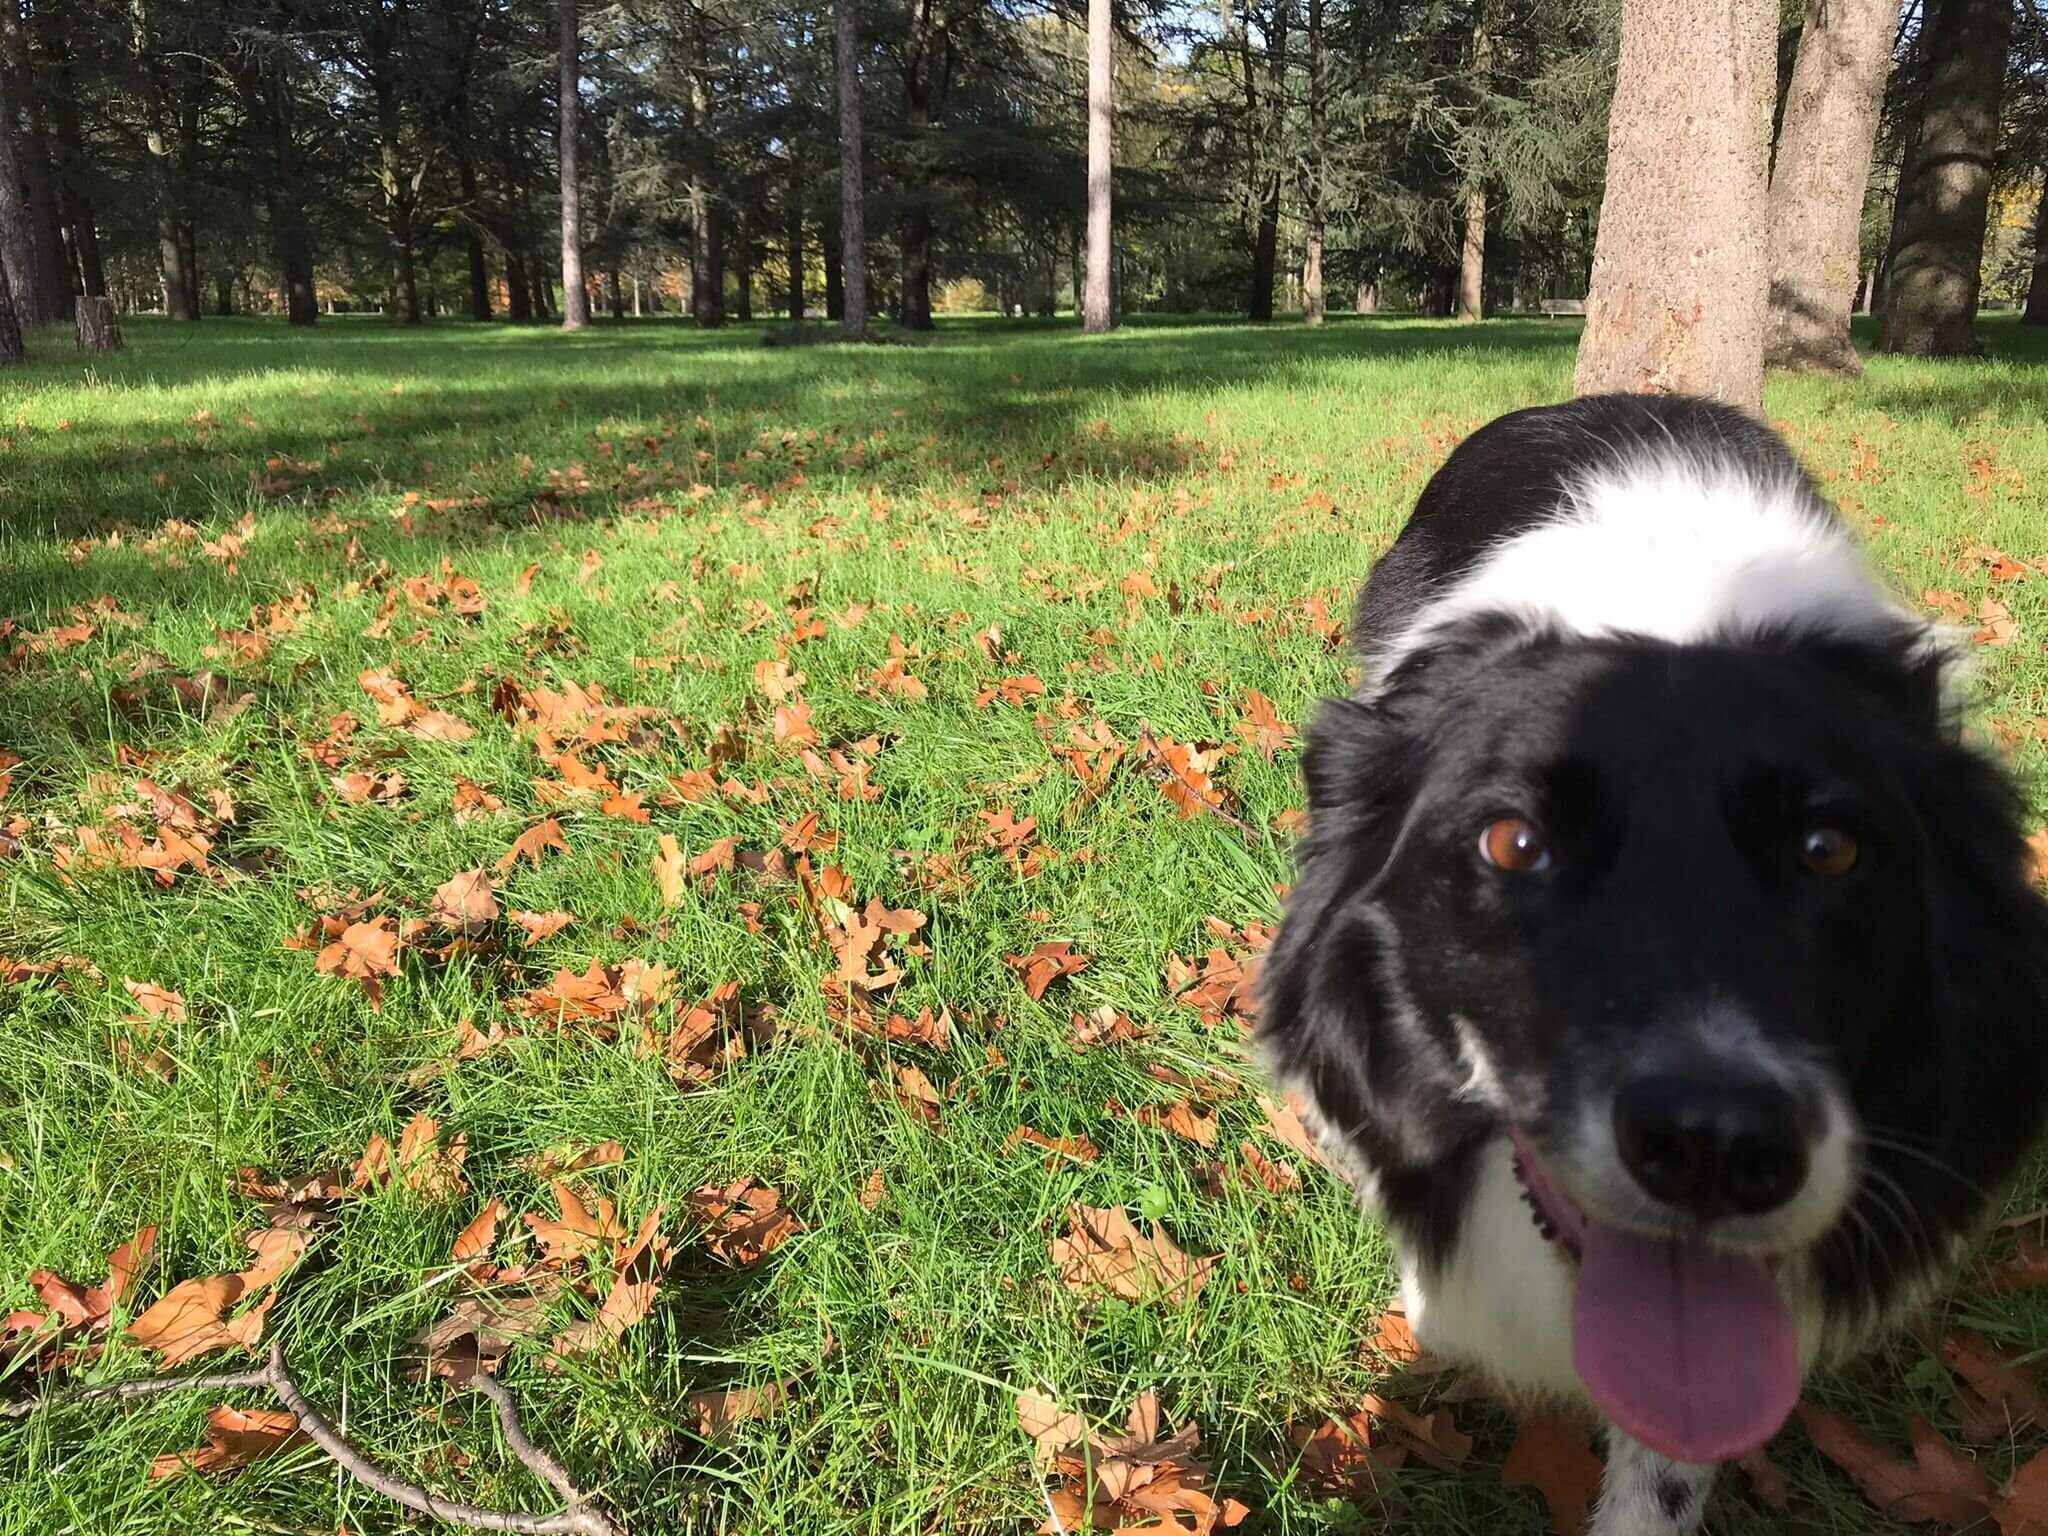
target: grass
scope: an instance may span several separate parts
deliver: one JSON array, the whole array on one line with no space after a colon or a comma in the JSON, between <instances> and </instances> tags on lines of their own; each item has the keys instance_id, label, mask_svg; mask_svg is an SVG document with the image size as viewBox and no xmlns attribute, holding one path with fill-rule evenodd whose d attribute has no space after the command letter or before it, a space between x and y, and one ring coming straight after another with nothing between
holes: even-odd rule
<instances>
[{"instance_id":1,"label":"grass","mask_svg":"<svg viewBox=\"0 0 2048 1536\"><path fill-rule=\"evenodd\" d=\"M303 1383L391 1466L465 1498L533 1507L544 1499L467 1399L406 1378L406 1342L446 1301L424 1287L481 1204L553 1208L525 1159L561 1143L624 1142L625 1163L581 1178L635 1217L664 1202L682 1253L655 1312L609 1352L549 1373L532 1347L508 1368L534 1429L644 1531L1016 1531L1042 1510L1012 1398L1034 1383L1105 1422L1155 1384L1171 1424L1196 1421L1221 1479L1267 1530L1353 1532L1385 1519L1319 1499L1292 1476L1284 1424L1356 1402L1381 1374L1362 1344L1392 1288L1385 1245L1320 1173L1289 1194L1203 1192L1200 1149L1130 1113L1176 1096L1146 1065L1250 1075L1239 1030L1166 999L1167 958L1211 947L1205 920L1271 921L1289 866L1284 835L1253 842L1217 816L1185 819L1130 765L1092 804L1046 748L1066 694L1121 738L1233 739L1250 688L1292 720L1346 680L1304 600L1338 616L1434 465L1483 419L1566 391L1577 332L1569 323L1339 320L1320 331L1141 322L1104 341L1028 324L951 323L917 349L768 349L746 326L709 336L655 321L556 333L332 321L308 337L256 320L173 328L142 319L125 355L82 360L55 336L0 384L0 614L16 618L0 711L19 851L0 863L0 955L88 957L97 969L0 989L0 1307L33 1306L32 1269L97 1280L114 1245L157 1222L162 1265L143 1290L240 1266L255 1207L233 1191L236 1168L332 1169L424 1110L468 1138L467 1195L437 1204L400 1187L345 1203L270 1315ZM1874 362L1859 383L1774 379L1768 404L1903 593L2003 599L2021 639L1982 653L1980 696L2042 812L2048 580L1997 584L1973 545L2040 560L2048 472L2048 338L1991 319L1987 363ZM650 825L562 807L571 853L515 869L499 900L578 916L553 939L404 964L381 1006L284 941L313 918L302 888L387 892L382 909L419 916L450 874L493 861L542 814L535 747L490 707L504 679L588 683L660 713L660 740L595 754L650 807ZM200 1442L205 1400L53 1409L0 1429L0 1530L398 1530L398 1513L300 1451L225 1480L147 1477L153 1456ZM650 864L662 832L695 856L725 836L761 850L814 809L856 891L930 916L888 1012L950 1007L959 1028L949 1051L854 1039L830 1020L819 985L834 963L785 885L720 872L665 910ZM634 957L672 967L685 1001L728 982L781 1011L779 1043L687 1092L625 1042L540 1030L471 1062L452 1058L459 1025L518 1024L506 1004L562 967ZM1070 1202L1137 1207L1218 1268L1193 1305L1085 1303L1054 1278L1045 1240ZM163 786L234 797L211 877L55 869L50 854L135 796L125 746ZM1537 1533L1541 1507L1497 1481L1503 1420L1465 1407L1482 1449L1462 1473L1403 1472L1392 1529ZM788 657L824 743L878 738L872 802L840 800L776 747L756 670L791 629L793 605L827 621ZM750 1175L781 1189L805 1230L752 1269L709 1260L683 1210L690 1190ZM1903 1345L1822 1388L1883 1435L1917 1411L1952 1425L1947 1377ZM1887 1528L1791 1431L1780 1442L1799 1530ZM690 1391L802 1375L790 1407L709 1448L684 1431ZM361 720L346 766L402 771L412 793L394 804L343 804L306 751L344 710ZM357 674L384 666L476 730L458 745L382 728ZM704 766L722 724L746 749L720 772L782 782L766 803L658 803L669 776ZM1293 760L1244 749L1221 772L1247 824L1264 829L1299 800ZM127 978L183 993L171 1081L136 1070ZM2048 1345L2048 1310L1962 1289L1948 1306L2011 1348ZM1047 864L1029 877L978 845L982 810L1036 817ZM1060 938L1093 960L1034 1003L1002 959ZM104 594L140 620L54 651L27 643ZM936 1130L873 1087L895 1062L923 1069L945 1095ZM452 571L481 584L481 617L415 608L402 584ZM1109 1004L1144 1028L1136 1046L1075 1052L1068 1017ZM299 595L304 619L251 661L216 637ZM223 720L163 684L211 668L253 701ZM1086 1166L1006 1146L1020 1123L1102 1148ZM457 774L499 793L503 814L459 824L450 813ZM1260 1133L1255 1096L1221 1101L1221 1154ZM1777 1529L1726 1480L1716 1530ZM875 691L894 636L927 698ZM1031 672L1046 698L976 706L982 688ZM98 1374L150 1368L117 1342ZM878 1167L889 1193L872 1211L856 1195Z\"/></svg>"}]
</instances>

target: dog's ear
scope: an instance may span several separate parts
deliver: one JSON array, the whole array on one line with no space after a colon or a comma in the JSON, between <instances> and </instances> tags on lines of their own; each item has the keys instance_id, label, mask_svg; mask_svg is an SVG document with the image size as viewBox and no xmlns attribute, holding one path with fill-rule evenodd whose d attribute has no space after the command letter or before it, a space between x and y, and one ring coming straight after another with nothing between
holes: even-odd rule
<instances>
[{"instance_id":1,"label":"dog's ear","mask_svg":"<svg viewBox=\"0 0 2048 1536\"><path fill-rule=\"evenodd\" d=\"M1324 1123L1382 1174L1425 1165L1443 1154L1460 1130L1441 1110L1446 1089L1457 1079L1407 997L1391 918L1373 899L1373 887L1386 867L1427 765L1427 747L1384 702L1333 699L1322 706L1311 728L1303 766L1310 797L1310 825L1284 919L1261 973L1260 1037L1282 1081L1307 1088Z\"/></svg>"}]
</instances>

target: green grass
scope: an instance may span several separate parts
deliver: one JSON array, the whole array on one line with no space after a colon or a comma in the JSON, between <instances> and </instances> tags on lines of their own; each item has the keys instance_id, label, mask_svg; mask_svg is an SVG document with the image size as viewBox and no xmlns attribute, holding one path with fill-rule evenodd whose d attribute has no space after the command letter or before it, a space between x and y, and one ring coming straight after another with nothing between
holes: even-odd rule
<instances>
[{"instance_id":1,"label":"green grass","mask_svg":"<svg viewBox=\"0 0 2048 1536\"><path fill-rule=\"evenodd\" d=\"M1290 866L1283 836L1254 845L1221 818L1178 819L1156 784L1128 767L1093 804L1045 746L1067 692L1121 737L1233 738L1247 688L1295 720L1346 678L1303 609L1316 596L1338 617L1431 470L1472 426L1568 389L1573 326L1340 320L1319 331L1139 322L1105 341L1032 325L953 323L922 348L766 349L746 326L711 336L656 322L557 333L331 322L309 337L264 322L130 323L126 355L82 360L54 335L0 385L0 614L18 622L0 705L21 852L0 863L0 955L89 957L99 973L0 988L0 1308L33 1305L32 1269L97 1280L112 1246L158 1222L163 1263L144 1290L238 1266L256 1209L232 1190L238 1166L298 1172L343 1165L423 1109L468 1138L468 1196L440 1206L395 1189L344 1204L270 1316L303 1383L394 1468L480 1502L545 1503L470 1399L405 1378L405 1340L445 1303L422 1287L483 1201L551 1208L523 1160L553 1144L619 1139L628 1160L582 1179L635 1216L664 1201L682 1253L657 1310L613 1352L551 1374L531 1349L507 1367L536 1430L643 1531L1016 1531L1042 1510L1012 1397L1035 1383L1104 1420L1155 1384L1171 1424L1196 1420L1225 1486L1270 1530L1350 1532L1385 1522L1314 1498L1291 1475L1283 1425L1355 1401L1378 1377L1360 1346L1391 1288L1385 1245L1320 1173L1286 1196L1202 1193L1199 1148L1107 1109L1171 1101L1147 1064L1251 1073L1240 1034L1164 997L1167 956L1207 950L1205 919L1271 920ZM2047 579L1996 585L1972 545L2046 557L2048 338L1992 319L1987 363L1874 362L1859 383L1774 379L1768 403L1902 592L2003 598L2021 639L1981 655L1981 707L2011 734L2037 818L2044 803ZM565 808L570 853L514 872L503 905L574 911L577 924L544 943L406 963L381 1008L283 941L311 918L301 887L387 891L386 909L420 915L448 875L493 860L539 815L534 748L490 708L504 678L591 682L674 723L658 744L597 754L654 809L651 826ZM178 1396L131 1407L78 1404L0 1426L0 1530L400 1530L398 1512L299 1452L227 1480L147 1478L154 1455L199 1443L205 1399ZM829 1023L818 985L833 963L786 886L721 874L665 913L649 862L664 831L693 855L725 835L760 849L815 809L857 891L930 914L889 1012L949 1005L960 1027L950 1052L852 1039ZM673 967L684 1000L729 981L781 1011L780 1043L689 1092L621 1044L541 1031L471 1063L451 1061L459 1021L515 1023L505 1003L565 966L636 957ZM149 752L160 784L233 794L221 879L56 871L49 853L134 791L116 746ZM1071 1201L1143 1207L1217 1270L1193 1306L1086 1304L1056 1283L1044 1241ZM776 749L754 670L789 629L793 593L828 622L790 657L825 742L880 737L873 803L840 802ZM1483 1446L1463 1474L1402 1473L1395 1529L1516 1533L1545 1528L1533 1499L1499 1489L1500 1417L1463 1408ZM689 1190L747 1174L781 1188L806 1230L754 1269L709 1260L682 1210ZM1946 1377L1905 1345L1825 1386L1827 1397L1886 1435L1915 1410L1952 1425ZM801 1373L792 1406L712 1449L684 1432L689 1391ZM414 792L396 805L344 805L303 751L341 710L358 716L351 763L402 771ZM667 776L702 767L719 724L738 730L743 780L786 778L767 805L655 803ZM1793 1432L1781 1440L1799 1530L1885 1528ZM122 1060L127 977L184 993L168 1084ZM477 732L452 746L381 728L357 674L386 665ZM1260 829L1299 801L1294 761L1242 751L1222 777ZM981 810L1033 815L1056 858L1030 879L974 846ZM253 704L209 722L154 678L123 702L143 652L182 676L213 667ZM306 617L257 664L207 655L253 608L305 595ZM1953 1311L2013 1347L2048 1345L2048 1310L1960 1290ZM1093 963L1034 1004L1002 961L1045 939L1070 939ZM102 594L142 620L50 654L23 643ZM920 1066L947 1095L937 1132L870 1089L894 1060ZM481 619L411 609L401 585L449 566L484 589ZM1146 1029L1135 1047L1074 1053L1067 1017L1110 1003ZM1101 1160L1057 1169L1006 1142L1019 1124L1094 1140ZM925 700L862 691L899 636ZM502 795L504 815L458 825L449 808L456 773ZM1032 672L1050 692L1022 709L973 701L996 678ZM1258 1133L1249 1092L1220 1103L1224 1150ZM923 889L919 862L958 851L965 889ZM1729 1479L1715 1529L1767 1529ZM115 1345L95 1376L149 1369L132 1346ZM203 546L254 519L231 564ZM877 1167L890 1194L870 1212L855 1197ZM386 638L364 633L400 593Z\"/></svg>"}]
</instances>

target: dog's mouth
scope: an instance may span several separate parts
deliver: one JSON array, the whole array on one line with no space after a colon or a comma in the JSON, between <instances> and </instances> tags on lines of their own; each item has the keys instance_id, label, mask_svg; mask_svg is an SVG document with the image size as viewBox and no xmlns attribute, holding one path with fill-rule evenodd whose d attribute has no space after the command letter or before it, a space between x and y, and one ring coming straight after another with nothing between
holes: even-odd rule
<instances>
[{"instance_id":1,"label":"dog's mouth","mask_svg":"<svg viewBox=\"0 0 2048 1536\"><path fill-rule=\"evenodd\" d=\"M1712 1247L1694 1234L1651 1236L1587 1215L1518 1127L1509 1127L1516 1174L1538 1230L1574 1264L1573 1355L1575 1369L1595 1404L1628 1436L1677 1462L1710 1463L1731 1459L1763 1445L1782 1426L1797 1400L1801 1375L1797 1328L1766 1259Z\"/></svg>"}]
</instances>

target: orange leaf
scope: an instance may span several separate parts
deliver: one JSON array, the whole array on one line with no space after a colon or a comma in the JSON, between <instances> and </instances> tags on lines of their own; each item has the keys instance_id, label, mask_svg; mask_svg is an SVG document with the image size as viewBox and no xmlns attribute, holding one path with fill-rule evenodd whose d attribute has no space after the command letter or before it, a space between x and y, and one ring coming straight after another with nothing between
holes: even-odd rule
<instances>
[{"instance_id":1,"label":"orange leaf","mask_svg":"<svg viewBox=\"0 0 2048 1536\"><path fill-rule=\"evenodd\" d=\"M488 871L480 867L455 874L437 889L432 908L434 918L468 937L481 937L499 916L500 908L493 895L493 883Z\"/></svg>"},{"instance_id":2,"label":"orange leaf","mask_svg":"<svg viewBox=\"0 0 2048 1536\"><path fill-rule=\"evenodd\" d=\"M1549 1511L1553 1536L1580 1536L1601 1485L1604 1464L1593 1448L1590 1426L1573 1416L1558 1412L1538 1412L1517 1416L1515 1437L1501 1470L1502 1485L1510 1489L1529 1487L1538 1491Z\"/></svg>"},{"instance_id":3,"label":"orange leaf","mask_svg":"<svg viewBox=\"0 0 2048 1536\"><path fill-rule=\"evenodd\" d=\"M1936 1521L1963 1526L1985 1518L1992 1503L1992 1487L1982 1468L1959 1453L1922 1419L1915 1416L1908 1427L1914 1456L1911 1462L1893 1457L1847 1418L1802 1401L1795 1412L1815 1448L1847 1474L1880 1513L1901 1521Z\"/></svg>"},{"instance_id":4,"label":"orange leaf","mask_svg":"<svg viewBox=\"0 0 2048 1536\"><path fill-rule=\"evenodd\" d=\"M673 908L681 903L684 893L684 883L687 863L673 833L662 833L658 840L658 850L654 858L653 870L665 907Z\"/></svg>"},{"instance_id":5,"label":"orange leaf","mask_svg":"<svg viewBox=\"0 0 2048 1536\"><path fill-rule=\"evenodd\" d=\"M190 1469L220 1474L231 1473L302 1442L308 1438L299 1431L297 1417L287 1410L242 1410L218 1405L208 1412L207 1445L193 1452L173 1453L157 1457L149 1470L152 1478L174 1477Z\"/></svg>"},{"instance_id":6,"label":"orange leaf","mask_svg":"<svg viewBox=\"0 0 2048 1536\"><path fill-rule=\"evenodd\" d=\"M507 874L522 856L538 867L547 849L554 848L567 853L571 851L558 819L550 817L517 837L507 852L497 863L498 873Z\"/></svg>"}]
</instances>

